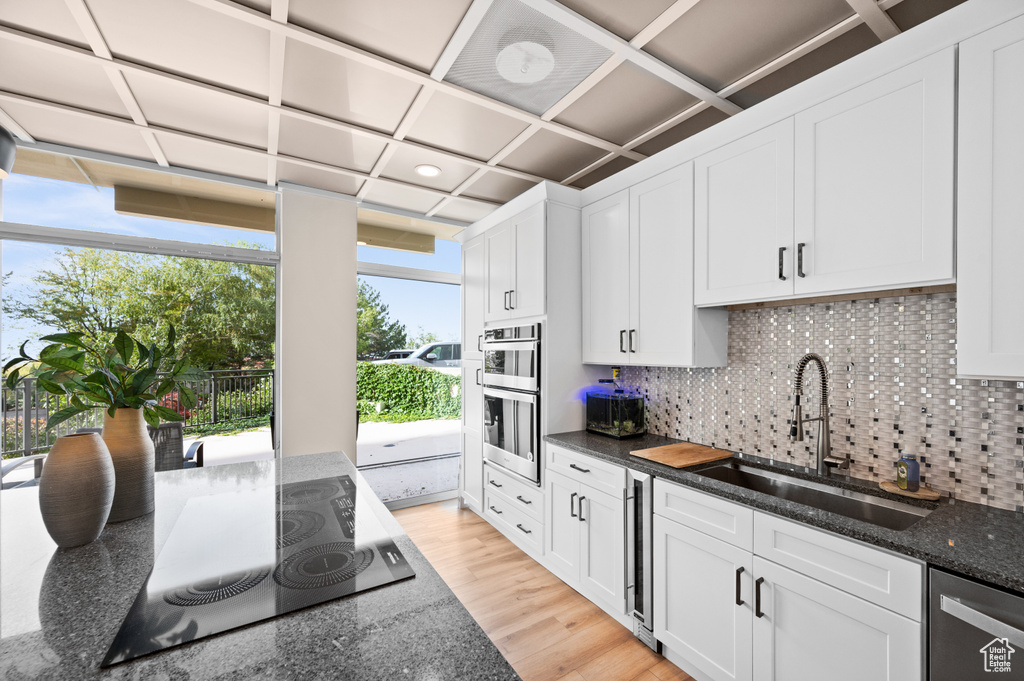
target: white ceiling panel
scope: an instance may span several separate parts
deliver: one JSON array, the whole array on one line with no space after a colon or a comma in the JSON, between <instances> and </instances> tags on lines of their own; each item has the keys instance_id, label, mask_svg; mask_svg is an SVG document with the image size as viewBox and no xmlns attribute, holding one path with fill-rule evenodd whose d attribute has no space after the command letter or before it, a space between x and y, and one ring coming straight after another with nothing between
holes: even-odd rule
<instances>
[{"instance_id":1,"label":"white ceiling panel","mask_svg":"<svg viewBox=\"0 0 1024 681\"><path fill-rule=\"evenodd\" d=\"M290 0L288 21L428 73L440 55L471 4L471 0L454 0L419 2L404 0L374 0L370 2L349 2L334 0Z\"/></svg>"},{"instance_id":2,"label":"white ceiling panel","mask_svg":"<svg viewBox=\"0 0 1024 681\"><path fill-rule=\"evenodd\" d=\"M532 136L502 161L501 165L548 178L560 182L597 160L606 155L605 151L589 145L542 129Z\"/></svg>"},{"instance_id":3,"label":"white ceiling panel","mask_svg":"<svg viewBox=\"0 0 1024 681\"><path fill-rule=\"evenodd\" d=\"M673 4L674 0L616 0L563 0L561 4L566 6L590 20L622 38L630 40L642 29Z\"/></svg>"},{"instance_id":4,"label":"white ceiling panel","mask_svg":"<svg viewBox=\"0 0 1024 681\"><path fill-rule=\"evenodd\" d=\"M195 133L205 136L266 149L268 131L268 113L263 106L212 90L138 73L127 73L126 79L148 122L154 125Z\"/></svg>"},{"instance_id":5,"label":"white ceiling panel","mask_svg":"<svg viewBox=\"0 0 1024 681\"><path fill-rule=\"evenodd\" d=\"M0 98L0 107L20 124L38 141L48 142L149 160L154 160L140 133L130 125L97 117L84 117L70 112L48 109Z\"/></svg>"},{"instance_id":6,"label":"white ceiling panel","mask_svg":"<svg viewBox=\"0 0 1024 681\"><path fill-rule=\"evenodd\" d=\"M285 52L285 76L283 100L286 105L390 133L397 127L419 90L419 86L407 80L294 40L288 40Z\"/></svg>"},{"instance_id":7,"label":"white ceiling panel","mask_svg":"<svg viewBox=\"0 0 1024 681\"><path fill-rule=\"evenodd\" d=\"M281 154L364 172L369 172L387 144L380 140L325 126L285 115L281 117L279 149Z\"/></svg>"},{"instance_id":8,"label":"white ceiling panel","mask_svg":"<svg viewBox=\"0 0 1024 681\"><path fill-rule=\"evenodd\" d=\"M408 138L444 149L449 149L480 160L487 160L503 148L527 127L527 123L453 96L441 93L434 93L427 105L409 131Z\"/></svg>"},{"instance_id":9,"label":"white ceiling panel","mask_svg":"<svg viewBox=\"0 0 1024 681\"><path fill-rule=\"evenodd\" d=\"M129 118L128 113L103 67L74 57L33 46L25 45L0 37L0 89L77 107Z\"/></svg>"},{"instance_id":10,"label":"white ceiling panel","mask_svg":"<svg viewBox=\"0 0 1024 681\"><path fill-rule=\"evenodd\" d=\"M253 180L266 181L268 159L259 154L222 145L165 133L157 133L157 138L171 165L208 171Z\"/></svg>"},{"instance_id":11,"label":"white ceiling panel","mask_svg":"<svg viewBox=\"0 0 1024 681\"><path fill-rule=\"evenodd\" d=\"M494 202L504 203L533 187L536 183L496 172L489 172L471 184L463 193L466 197L475 197Z\"/></svg>"},{"instance_id":12,"label":"white ceiling panel","mask_svg":"<svg viewBox=\"0 0 1024 681\"><path fill-rule=\"evenodd\" d=\"M407 146L397 148L386 164L381 174L382 176L407 182L419 184L448 192L452 191L473 174L477 168L453 159L449 156L430 150ZM441 170L440 174L434 177L425 177L417 173L415 168L420 165L432 165Z\"/></svg>"},{"instance_id":13,"label":"white ceiling panel","mask_svg":"<svg viewBox=\"0 0 1024 681\"><path fill-rule=\"evenodd\" d=\"M1 0L0 5L0 24L23 30L31 33L82 47L88 47L88 42L69 10L64 0Z\"/></svg>"},{"instance_id":14,"label":"white ceiling panel","mask_svg":"<svg viewBox=\"0 0 1024 681\"><path fill-rule=\"evenodd\" d=\"M248 93L266 95L268 91L269 31L181 0L88 0L88 5L110 49L116 56Z\"/></svg>"},{"instance_id":15,"label":"white ceiling panel","mask_svg":"<svg viewBox=\"0 0 1024 681\"><path fill-rule=\"evenodd\" d=\"M424 213L432 208L442 197L435 193L379 181L371 181L369 190L364 198L368 201L387 206L391 206L420 213Z\"/></svg>"},{"instance_id":16,"label":"white ceiling panel","mask_svg":"<svg viewBox=\"0 0 1024 681\"><path fill-rule=\"evenodd\" d=\"M278 167L279 180L353 196L357 193L362 184L362 180L350 176L310 167L290 163L282 160Z\"/></svg>"},{"instance_id":17,"label":"white ceiling panel","mask_svg":"<svg viewBox=\"0 0 1024 681\"><path fill-rule=\"evenodd\" d=\"M442 209L436 213L437 217L461 221L469 223L475 222L490 214L495 208L491 206L472 201L457 199L450 202Z\"/></svg>"}]
</instances>

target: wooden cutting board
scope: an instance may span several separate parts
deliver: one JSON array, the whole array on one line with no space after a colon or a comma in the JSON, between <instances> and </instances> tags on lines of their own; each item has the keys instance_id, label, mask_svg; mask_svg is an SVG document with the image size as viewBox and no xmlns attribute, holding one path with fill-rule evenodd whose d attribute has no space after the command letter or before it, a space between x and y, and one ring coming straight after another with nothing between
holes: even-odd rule
<instances>
[{"instance_id":1,"label":"wooden cutting board","mask_svg":"<svg viewBox=\"0 0 1024 681\"><path fill-rule=\"evenodd\" d=\"M912 492L900 489L896 483L891 481L881 481L879 484L880 488L888 492L912 498L933 501L938 501L941 497L940 493L926 486L921 486L918 491Z\"/></svg>"},{"instance_id":2,"label":"wooden cutting board","mask_svg":"<svg viewBox=\"0 0 1024 681\"><path fill-rule=\"evenodd\" d=\"M679 443L659 447L629 452L633 456L664 464L676 468L681 468L733 457L732 452L726 451L692 443Z\"/></svg>"}]
</instances>

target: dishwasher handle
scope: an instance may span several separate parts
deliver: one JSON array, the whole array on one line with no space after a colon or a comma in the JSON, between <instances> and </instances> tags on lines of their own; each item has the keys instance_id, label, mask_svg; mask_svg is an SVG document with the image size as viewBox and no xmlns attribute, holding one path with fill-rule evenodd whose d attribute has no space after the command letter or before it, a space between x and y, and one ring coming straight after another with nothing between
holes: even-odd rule
<instances>
[{"instance_id":1,"label":"dishwasher handle","mask_svg":"<svg viewBox=\"0 0 1024 681\"><path fill-rule=\"evenodd\" d=\"M940 598L940 609L949 615L965 622L995 637L1004 638L1010 643L1016 646L1024 646L1024 631L1016 628L962 603L958 599L942 594Z\"/></svg>"}]
</instances>

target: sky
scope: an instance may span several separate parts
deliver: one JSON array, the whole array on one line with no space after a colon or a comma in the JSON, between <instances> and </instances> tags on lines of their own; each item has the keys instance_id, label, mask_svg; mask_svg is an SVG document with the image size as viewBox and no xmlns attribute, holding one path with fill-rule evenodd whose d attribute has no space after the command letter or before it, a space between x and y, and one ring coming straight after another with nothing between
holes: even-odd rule
<instances>
[{"instance_id":1,"label":"sky","mask_svg":"<svg viewBox=\"0 0 1024 681\"><path fill-rule=\"evenodd\" d=\"M250 231L120 215L114 212L114 189L14 174L2 181L2 220L11 222L203 243L233 244L242 240L259 249L274 250L275 235ZM388 305L391 318L402 322L411 336L421 331L432 332L444 340L458 340L461 332L459 286L374 277L366 277L367 282L381 293L382 301ZM16 295L32 287L32 275L51 266L63 247L36 243L4 241L2 245L2 272L12 274L3 296ZM458 273L461 265L461 246L456 242L435 240L435 254L430 255L367 247L357 247L357 258L362 261ZM0 347L4 358L11 357L25 338L42 335L51 331L4 319L0 331Z\"/></svg>"}]
</instances>

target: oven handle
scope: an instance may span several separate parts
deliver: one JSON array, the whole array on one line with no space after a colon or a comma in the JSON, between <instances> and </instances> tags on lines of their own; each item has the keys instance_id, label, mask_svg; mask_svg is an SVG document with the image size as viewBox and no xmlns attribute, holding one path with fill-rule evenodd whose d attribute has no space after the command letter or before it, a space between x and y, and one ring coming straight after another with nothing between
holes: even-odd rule
<instances>
[{"instance_id":1,"label":"oven handle","mask_svg":"<svg viewBox=\"0 0 1024 681\"><path fill-rule=\"evenodd\" d=\"M628 490L627 488L625 522L625 549L626 559L625 582L627 605L627 613L635 612L635 593L636 583L635 574L636 570L635 559L636 536L635 529L636 507L635 482L631 477Z\"/></svg>"},{"instance_id":2,"label":"oven handle","mask_svg":"<svg viewBox=\"0 0 1024 681\"><path fill-rule=\"evenodd\" d=\"M484 352L499 351L509 351L513 352L528 351L536 351L539 345L539 341L533 340L525 341L489 341L484 344Z\"/></svg>"},{"instance_id":3,"label":"oven handle","mask_svg":"<svg viewBox=\"0 0 1024 681\"><path fill-rule=\"evenodd\" d=\"M537 395L533 393L512 391L493 387L485 385L483 391L485 396L495 397L502 399L509 399L522 402L526 402L532 405L537 403Z\"/></svg>"},{"instance_id":4,"label":"oven handle","mask_svg":"<svg viewBox=\"0 0 1024 681\"><path fill-rule=\"evenodd\" d=\"M958 599L942 594L940 598L940 609L954 618L961 620L998 638L1005 638L1015 646L1024 646L1024 631L1016 628L962 603Z\"/></svg>"}]
</instances>

